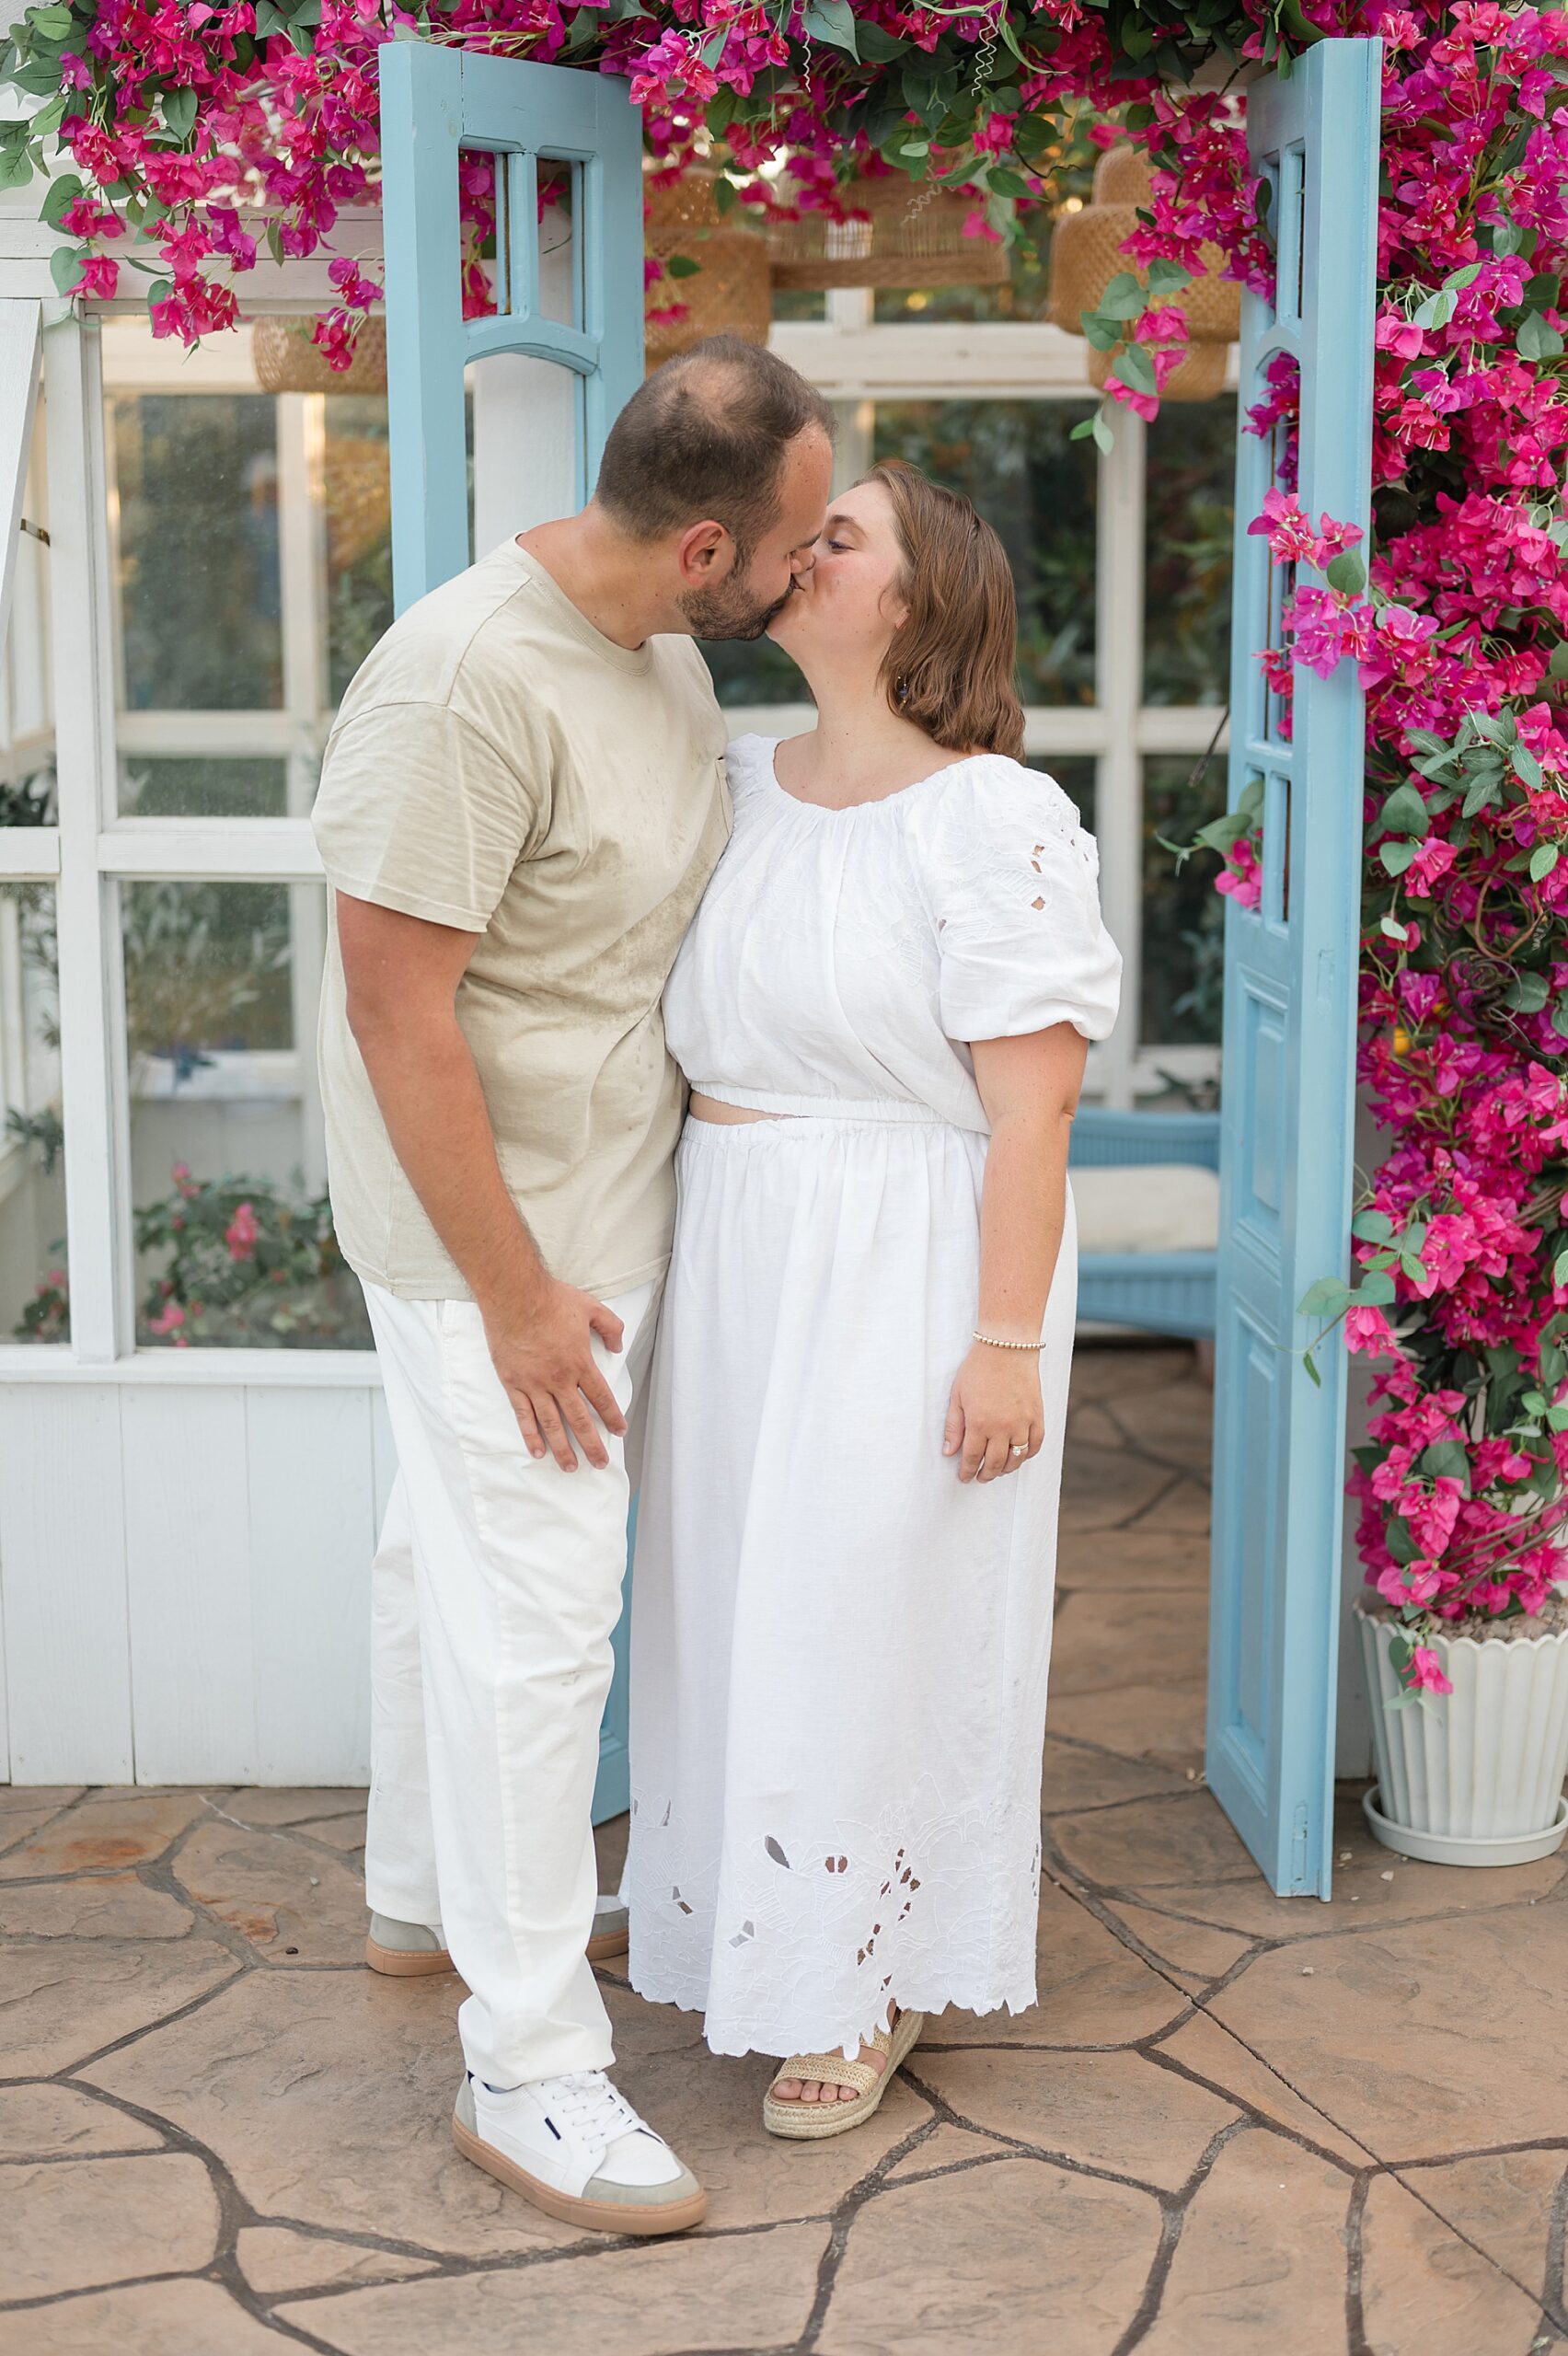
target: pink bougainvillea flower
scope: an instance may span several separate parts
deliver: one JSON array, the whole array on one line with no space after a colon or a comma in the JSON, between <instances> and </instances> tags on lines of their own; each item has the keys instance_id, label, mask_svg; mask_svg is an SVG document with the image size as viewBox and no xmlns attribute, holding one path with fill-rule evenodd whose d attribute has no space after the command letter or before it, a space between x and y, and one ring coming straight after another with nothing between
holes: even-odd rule
<instances>
[{"instance_id":1,"label":"pink bougainvillea flower","mask_svg":"<svg viewBox=\"0 0 1568 2356\"><path fill-rule=\"evenodd\" d=\"M1413 1689L1441 1696L1453 1692L1453 1685L1443 1671L1438 1655L1431 1646L1418 1645L1412 1647L1407 1682Z\"/></svg>"},{"instance_id":2,"label":"pink bougainvillea flower","mask_svg":"<svg viewBox=\"0 0 1568 2356\"><path fill-rule=\"evenodd\" d=\"M225 1239L231 1258L237 1263L253 1257L260 1231L252 1204L246 1200L239 1205L225 1232Z\"/></svg>"}]
</instances>

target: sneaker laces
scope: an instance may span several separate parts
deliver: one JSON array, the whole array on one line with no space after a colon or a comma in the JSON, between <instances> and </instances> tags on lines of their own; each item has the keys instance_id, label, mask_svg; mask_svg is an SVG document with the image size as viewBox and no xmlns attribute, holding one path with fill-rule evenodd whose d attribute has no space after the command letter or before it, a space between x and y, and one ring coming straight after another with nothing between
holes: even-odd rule
<instances>
[{"instance_id":1,"label":"sneaker laces","mask_svg":"<svg viewBox=\"0 0 1568 2356\"><path fill-rule=\"evenodd\" d=\"M623 2133L643 2128L644 2123L601 2070L563 2074L555 2081L547 2105L562 2125L588 2142L597 2142L605 2151Z\"/></svg>"}]
</instances>

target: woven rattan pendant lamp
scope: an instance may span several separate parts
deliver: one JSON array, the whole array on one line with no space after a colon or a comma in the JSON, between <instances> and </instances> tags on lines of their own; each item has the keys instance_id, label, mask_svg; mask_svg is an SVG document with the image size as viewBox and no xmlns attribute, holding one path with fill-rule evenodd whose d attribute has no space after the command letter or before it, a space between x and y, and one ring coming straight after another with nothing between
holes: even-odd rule
<instances>
[{"instance_id":1,"label":"woven rattan pendant lamp","mask_svg":"<svg viewBox=\"0 0 1568 2356\"><path fill-rule=\"evenodd\" d=\"M964 225L980 200L974 190L943 188L933 180L912 180L901 174L859 174L839 189L847 217L838 221L819 211L803 212L795 219L769 222L767 234L775 285L790 291L827 291L848 288L905 289L965 284L1006 284L1009 276L1007 248L993 238L965 236ZM797 205L800 193L787 179L777 192L784 206Z\"/></svg>"},{"instance_id":2,"label":"woven rattan pendant lamp","mask_svg":"<svg viewBox=\"0 0 1568 2356\"><path fill-rule=\"evenodd\" d=\"M347 370L333 371L324 350L311 341L316 322L314 315L267 315L255 319L252 334L252 361L262 390L276 393L381 394L386 387L385 321L378 316L366 318L358 330L352 359Z\"/></svg>"},{"instance_id":3,"label":"woven rattan pendant lamp","mask_svg":"<svg viewBox=\"0 0 1568 2356\"><path fill-rule=\"evenodd\" d=\"M768 247L763 236L733 215L720 213L716 192L720 175L709 167L692 166L674 182L661 186L651 175L646 184L646 251L664 265L664 273L646 291L645 360L650 371L709 335L727 331L757 344L767 343L771 319L771 289ZM661 319L658 315L678 305L686 307L679 320Z\"/></svg>"},{"instance_id":4,"label":"woven rattan pendant lamp","mask_svg":"<svg viewBox=\"0 0 1568 2356\"><path fill-rule=\"evenodd\" d=\"M1052 237L1049 316L1055 325L1074 335L1082 335L1081 313L1096 310L1113 279L1126 271L1142 278L1122 248L1139 225L1138 208L1151 202L1150 168L1143 154L1125 144L1107 150L1096 165L1091 202L1077 213L1060 216ZM1218 275L1223 258L1216 247L1201 248L1203 269L1172 298L1183 310L1191 341L1190 350L1166 384L1162 398L1191 401L1211 398L1224 387L1228 346L1239 334L1239 286ZM1090 382L1103 390L1116 354L1091 349L1089 355Z\"/></svg>"}]
</instances>

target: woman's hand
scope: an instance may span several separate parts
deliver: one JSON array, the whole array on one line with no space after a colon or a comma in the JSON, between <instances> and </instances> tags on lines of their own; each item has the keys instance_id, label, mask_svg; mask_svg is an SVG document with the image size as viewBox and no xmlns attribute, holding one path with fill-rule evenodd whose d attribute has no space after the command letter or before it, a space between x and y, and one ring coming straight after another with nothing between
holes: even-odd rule
<instances>
[{"instance_id":1,"label":"woman's hand","mask_svg":"<svg viewBox=\"0 0 1568 2356\"><path fill-rule=\"evenodd\" d=\"M1038 1452L1043 1438L1043 1412L1038 1352L998 1348L977 1341L972 1347L953 1384L946 1423L943 1454L960 1456L959 1477L962 1482L994 1480L1018 1469Z\"/></svg>"}]
</instances>

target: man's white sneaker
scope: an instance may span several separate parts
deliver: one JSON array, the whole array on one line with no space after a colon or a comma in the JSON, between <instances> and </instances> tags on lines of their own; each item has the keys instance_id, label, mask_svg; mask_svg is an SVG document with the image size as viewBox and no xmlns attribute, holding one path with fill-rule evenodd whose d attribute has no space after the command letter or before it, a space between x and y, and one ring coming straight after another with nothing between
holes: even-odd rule
<instances>
[{"instance_id":1,"label":"man's white sneaker","mask_svg":"<svg viewBox=\"0 0 1568 2356\"><path fill-rule=\"evenodd\" d=\"M507 2089L495 2089L467 2073L458 2090L452 2131L457 2151L554 2218L594 2230L627 2235L662 2235L686 2230L702 2223L707 2197L692 2174L617 2092L601 2070L564 2074Z\"/></svg>"}]
</instances>

